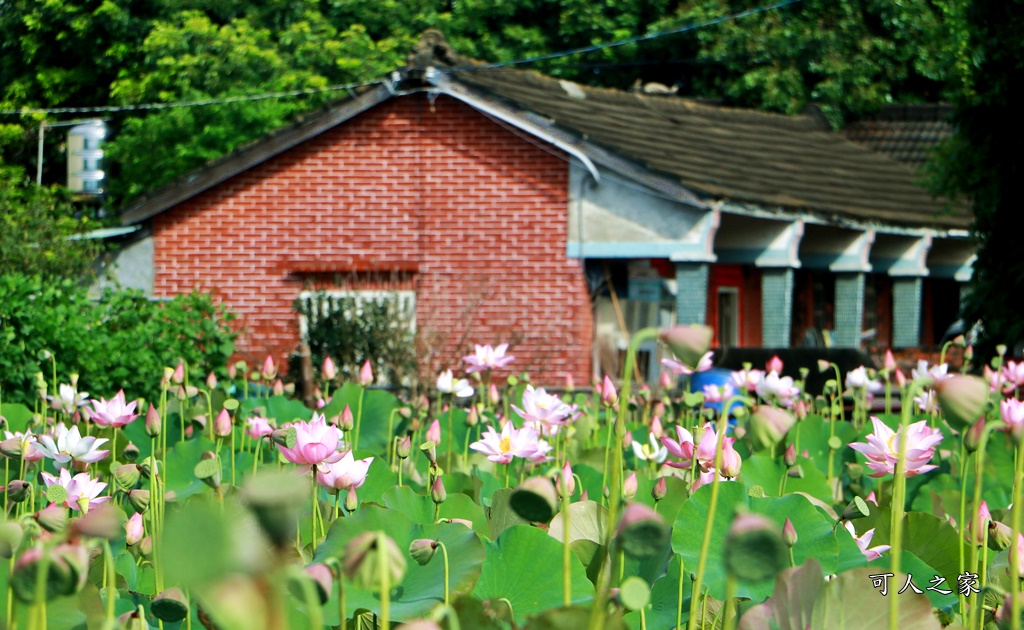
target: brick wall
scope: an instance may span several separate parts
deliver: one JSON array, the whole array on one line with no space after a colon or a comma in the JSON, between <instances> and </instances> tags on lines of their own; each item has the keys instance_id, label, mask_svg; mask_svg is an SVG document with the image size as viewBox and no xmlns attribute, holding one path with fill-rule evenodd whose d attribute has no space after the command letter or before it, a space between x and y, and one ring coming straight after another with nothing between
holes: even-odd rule
<instances>
[{"instance_id":1,"label":"brick wall","mask_svg":"<svg viewBox=\"0 0 1024 630\"><path fill-rule=\"evenodd\" d=\"M292 303L303 288L331 286L339 276L348 288L376 288L385 276L417 292L417 323L426 374L453 365L477 343L513 342L516 371L526 369L540 382L560 383L567 371L579 382L589 382L592 327L590 304L580 262L566 257L568 168L564 155L552 147L531 143L456 100L442 96L431 104L422 94L393 99L154 218L156 294L163 297L196 289L211 292L241 315L240 352L256 359L269 352L282 361L297 346L298 326Z\"/></svg>"}]
</instances>

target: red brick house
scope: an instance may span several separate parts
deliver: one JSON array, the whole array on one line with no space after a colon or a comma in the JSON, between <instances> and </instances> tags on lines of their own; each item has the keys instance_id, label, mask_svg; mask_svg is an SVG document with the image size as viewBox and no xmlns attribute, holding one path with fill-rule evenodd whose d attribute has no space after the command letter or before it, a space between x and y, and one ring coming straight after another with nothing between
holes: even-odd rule
<instances>
[{"instance_id":1,"label":"red brick house","mask_svg":"<svg viewBox=\"0 0 1024 630\"><path fill-rule=\"evenodd\" d=\"M240 314L244 332L239 346L253 355L291 353L299 341L299 321L292 304L306 288L403 291L414 299L416 327L432 370L453 362L473 344L512 342L519 368L546 382L560 382L566 372L583 384L622 348L628 332L643 326L706 321L715 328L719 345L784 346L800 344L810 330L830 330L834 345L858 347L867 328L881 346L932 344L933 331L955 317L960 283L969 278L973 251L965 236L969 215L961 208L947 212L917 186L912 169L826 130L813 120L709 106L682 98L590 88L518 70L480 68L457 56L437 34L428 34L409 64L392 78L213 164L122 209L124 224L143 226L132 264L152 265L152 295L164 297L196 288L213 293Z\"/></svg>"}]
</instances>

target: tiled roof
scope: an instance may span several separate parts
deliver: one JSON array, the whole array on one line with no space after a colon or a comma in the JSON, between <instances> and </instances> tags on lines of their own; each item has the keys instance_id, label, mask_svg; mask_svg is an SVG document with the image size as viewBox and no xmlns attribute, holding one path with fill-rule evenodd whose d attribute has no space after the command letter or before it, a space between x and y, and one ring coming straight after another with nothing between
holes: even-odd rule
<instances>
[{"instance_id":1,"label":"tiled roof","mask_svg":"<svg viewBox=\"0 0 1024 630\"><path fill-rule=\"evenodd\" d=\"M812 212L819 215L903 225L954 228L966 227L972 218L964 205L946 211L944 202L933 199L918 183L919 176L908 166L848 140L845 136L825 129L811 116L788 116L705 104L671 95L652 95L583 86L527 71L501 68L453 72L454 80L545 118L551 123L708 196L768 208L782 208Z\"/></svg>"},{"instance_id":2,"label":"tiled roof","mask_svg":"<svg viewBox=\"0 0 1024 630\"><path fill-rule=\"evenodd\" d=\"M950 120L953 108L948 105L908 105L904 106L887 106L848 125L842 132L849 139L906 164L919 171L933 150L954 133Z\"/></svg>"}]
</instances>

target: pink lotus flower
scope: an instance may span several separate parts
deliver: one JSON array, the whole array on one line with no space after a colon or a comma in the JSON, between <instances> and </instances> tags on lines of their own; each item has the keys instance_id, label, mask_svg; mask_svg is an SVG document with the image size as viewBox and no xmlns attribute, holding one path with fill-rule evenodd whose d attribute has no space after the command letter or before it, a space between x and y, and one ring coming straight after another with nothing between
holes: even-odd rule
<instances>
[{"instance_id":1,"label":"pink lotus flower","mask_svg":"<svg viewBox=\"0 0 1024 630\"><path fill-rule=\"evenodd\" d=\"M870 561L880 558L882 553L891 549L890 545L882 545L869 548L875 529L873 528L867 531L862 536L858 537L851 521L846 521L844 526L850 533L858 547L866 558Z\"/></svg>"},{"instance_id":2,"label":"pink lotus flower","mask_svg":"<svg viewBox=\"0 0 1024 630\"><path fill-rule=\"evenodd\" d=\"M773 355L766 363L766 372L775 372L781 374L783 367L783 362L778 355Z\"/></svg>"},{"instance_id":3,"label":"pink lotus flower","mask_svg":"<svg viewBox=\"0 0 1024 630\"><path fill-rule=\"evenodd\" d=\"M792 398L800 394L800 389L794 385L793 377L780 377L777 372L770 372L764 376L759 383L755 386L755 390L760 397L767 402L774 402L787 407L792 406Z\"/></svg>"},{"instance_id":4,"label":"pink lotus flower","mask_svg":"<svg viewBox=\"0 0 1024 630\"><path fill-rule=\"evenodd\" d=\"M70 430L60 422L54 429L54 435L41 435L35 447L43 456L54 460L55 466L59 469L66 469L75 463L90 464L100 461L109 455L109 450L99 450L99 447L109 441L103 437L99 439L93 436L81 437L78 426L74 424Z\"/></svg>"},{"instance_id":5,"label":"pink lotus flower","mask_svg":"<svg viewBox=\"0 0 1024 630\"><path fill-rule=\"evenodd\" d=\"M1018 363L1010 359L1002 368L1002 375L1008 385L1007 389L1012 389L1020 387L1024 384L1024 362Z\"/></svg>"},{"instance_id":6,"label":"pink lotus flower","mask_svg":"<svg viewBox=\"0 0 1024 630\"><path fill-rule=\"evenodd\" d=\"M229 413L225 407L220 412L214 422L214 431L215 435L222 438L231 435L233 428L232 420Z\"/></svg>"},{"instance_id":7,"label":"pink lotus flower","mask_svg":"<svg viewBox=\"0 0 1024 630\"><path fill-rule=\"evenodd\" d=\"M319 469L317 473L317 481L326 488L337 490L346 490L360 488L366 479L369 468L374 458L371 457L359 460L354 459L352 453L348 450L340 460Z\"/></svg>"},{"instance_id":8,"label":"pink lotus flower","mask_svg":"<svg viewBox=\"0 0 1024 630\"><path fill-rule=\"evenodd\" d=\"M869 476L877 478L894 473L899 453L900 431L894 432L877 418L871 417L875 432L866 436L867 444L855 443L848 445L868 458L867 466L873 471ZM939 430L929 428L927 421L923 420L907 427L905 473L908 478L930 471L938 467L927 463L932 459L936 445L943 439Z\"/></svg>"},{"instance_id":9,"label":"pink lotus flower","mask_svg":"<svg viewBox=\"0 0 1024 630\"><path fill-rule=\"evenodd\" d=\"M37 437L32 432L30 428L23 432L12 432L5 430L4 432L6 440L16 439L20 442L21 448L21 457L27 462L34 462L42 459L46 456L37 449L38 442Z\"/></svg>"},{"instance_id":10,"label":"pink lotus flower","mask_svg":"<svg viewBox=\"0 0 1024 630\"><path fill-rule=\"evenodd\" d=\"M600 396L602 403L608 406L614 406L618 401L618 395L614 384L609 376L605 375L599 386L600 390Z\"/></svg>"},{"instance_id":11,"label":"pink lotus flower","mask_svg":"<svg viewBox=\"0 0 1024 630\"><path fill-rule=\"evenodd\" d=\"M254 440L258 440L265 436L272 434L274 430L270 425L268 419L260 416L253 416L247 419L248 428L247 431L249 436Z\"/></svg>"},{"instance_id":12,"label":"pink lotus flower","mask_svg":"<svg viewBox=\"0 0 1024 630\"><path fill-rule=\"evenodd\" d=\"M88 392L77 392L74 386L61 383L58 389L58 396L47 396L47 400L51 401L51 408L65 413L70 415L76 411L78 407L87 405Z\"/></svg>"},{"instance_id":13,"label":"pink lotus flower","mask_svg":"<svg viewBox=\"0 0 1024 630\"><path fill-rule=\"evenodd\" d=\"M525 427L521 429L515 429L510 421L503 426L500 435L491 427L487 427L480 440L471 444L469 448L487 455L488 460L496 463L507 464L511 462L514 457L531 460L539 455L546 458L545 446L549 451L551 446L542 445L538 431L531 427Z\"/></svg>"},{"instance_id":14,"label":"pink lotus flower","mask_svg":"<svg viewBox=\"0 0 1024 630\"><path fill-rule=\"evenodd\" d=\"M568 424L574 420L578 415L576 406L565 403L555 395L549 394L542 388L534 389L532 385L527 385L522 397L522 409L512 404L512 409L516 411L525 421L539 424L537 428Z\"/></svg>"},{"instance_id":15,"label":"pink lotus flower","mask_svg":"<svg viewBox=\"0 0 1024 630\"><path fill-rule=\"evenodd\" d=\"M635 456L638 461L643 461L652 462L660 465L667 459L668 453L667 447L660 443L652 431L649 435L648 444L643 444L631 440L631 447Z\"/></svg>"},{"instance_id":16,"label":"pink lotus flower","mask_svg":"<svg viewBox=\"0 0 1024 630\"><path fill-rule=\"evenodd\" d=\"M867 386L869 379L866 368L863 365L847 372L845 379L845 386L850 389L862 389Z\"/></svg>"},{"instance_id":17,"label":"pink lotus flower","mask_svg":"<svg viewBox=\"0 0 1024 630\"><path fill-rule=\"evenodd\" d=\"M711 483L715 480L716 476L720 482L729 482L733 480L715 472L713 469L705 472L700 472L697 474L690 487L690 492L691 494L700 488Z\"/></svg>"},{"instance_id":18,"label":"pink lotus flower","mask_svg":"<svg viewBox=\"0 0 1024 630\"><path fill-rule=\"evenodd\" d=\"M261 376L268 381L277 376L277 370L272 356L268 354L261 369Z\"/></svg>"},{"instance_id":19,"label":"pink lotus flower","mask_svg":"<svg viewBox=\"0 0 1024 630\"><path fill-rule=\"evenodd\" d=\"M322 414L314 413L310 422L299 421L292 424L296 431L296 446L290 449L278 444L281 454L290 462L306 467L316 466L338 462L343 457L343 453L337 451L341 438L340 432L336 427L329 425Z\"/></svg>"},{"instance_id":20,"label":"pink lotus flower","mask_svg":"<svg viewBox=\"0 0 1024 630\"><path fill-rule=\"evenodd\" d=\"M750 392L754 392L765 377L765 372L760 370L753 369L749 370L733 371L730 377L731 383L736 390Z\"/></svg>"},{"instance_id":21,"label":"pink lotus flower","mask_svg":"<svg viewBox=\"0 0 1024 630\"><path fill-rule=\"evenodd\" d=\"M99 496L108 484L91 479L86 472L80 473L72 477L69 471L65 468L60 471L60 477L55 476L44 471L40 473L47 488L57 484L65 488L66 494L66 499L63 504L67 508L87 513L89 509L111 500L110 496Z\"/></svg>"},{"instance_id":22,"label":"pink lotus flower","mask_svg":"<svg viewBox=\"0 0 1024 630\"><path fill-rule=\"evenodd\" d=\"M442 393L456 396L460 398L465 398L473 396L475 390L470 384L467 379L455 379L452 370L446 370L439 375L436 382L437 389Z\"/></svg>"},{"instance_id":23,"label":"pink lotus flower","mask_svg":"<svg viewBox=\"0 0 1024 630\"><path fill-rule=\"evenodd\" d=\"M691 375L697 372L702 372L710 369L713 365L713 351L708 351L700 358L695 367L690 367L680 360L673 358L666 358L661 360L661 364L676 375Z\"/></svg>"},{"instance_id":24,"label":"pink lotus flower","mask_svg":"<svg viewBox=\"0 0 1024 630\"><path fill-rule=\"evenodd\" d=\"M928 362L922 359L918 361L917 368L912 370L912 378L916 380L927 377L937 381L942 379L948 376L948 365L944 363L939 365L929 366Z\"/></svg>"},{"instance_id":25,"label":"pink lotus flower","mask_svg":"<svg viewBox=\"0 0 1024 630\"><path fill-rule=\"evenodd\" d=\"M714 403L724 402L735 395L735 390L732 384L726 383L720 386L713 384L704 385L703 390L705 402Z\"/></svg>"},{"instance_id":26,"label":"pink lotus flower","mask_svg":"<svg viewBox=\"0 0 1024 630\"><path fill-rule=\"evenodd\" d=\"M693 465L693 435L677 423L676 428L676 434L680 439L674 439L668 436L662 437L662 443L673 457L678 457L680 461L676 462L668 462L668 464L674 468L688 468Z\"/></svg>"},{"instance_id":27,"label":"pink lotus flower","mask_svg":"<svg viewBox=\"0 0 1024 630\"><path fill-rule=\"evenodd\" d=\"M740 473L742 464L742 459L738 452L733 448L734 438L726 438L723 443L719 472L723 476L730 479L738 477Z\"/></svg>"},{"instance_id":28,"label":"pink lotus flower","mask_svg":"<svg viewBox=\"0 0 1024 630\"><path fill-rule=\"evenodd\" d=\"M1005 399L1000 402L1000 412L1004 425L1001 430L1009 433L1018 441L1024 433L1024 402L1013 398Z\"/></svg>"},{"instance_id":29,"label":"pink lotus flower","mask_svg":"<svg viewBox=\"0 0 1024 630\"><path fill-rule=\"evenodd\" d=\"M514 356L506 356L506 352L508 348L508 344L501 344L494 349L489 345L482 346L480 345L475 345L475 354L464 356L463 360L468 364L467 371L469 373L477 372L485 370L491 370L505 367L514 360Z\"/></svg>"}]
</instances>

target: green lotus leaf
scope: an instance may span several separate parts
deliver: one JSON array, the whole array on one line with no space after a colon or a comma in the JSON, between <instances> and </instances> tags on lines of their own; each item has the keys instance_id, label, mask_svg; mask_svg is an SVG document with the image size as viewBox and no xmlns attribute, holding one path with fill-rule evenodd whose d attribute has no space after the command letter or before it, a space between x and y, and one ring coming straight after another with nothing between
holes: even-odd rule
<instances>
[{"instance_id":1,"label":"green lotus leaf","mask_svg":"<svg viewBox=\"0 0 1024 630\"><path fill-rule=\"evenodd\" d=\"M434 504L429 496L417 494L412 488L407 486L390 488L383 493L382 499L386 507L401 513L415 523L424 524L434 524ZM445 501L439 505L439 518L445 519L457 518L472 521L474 530L483 534L488 533L487 522L482 509L469 496L459 493L449 493Z\"/></svg>"}]
</instances>

